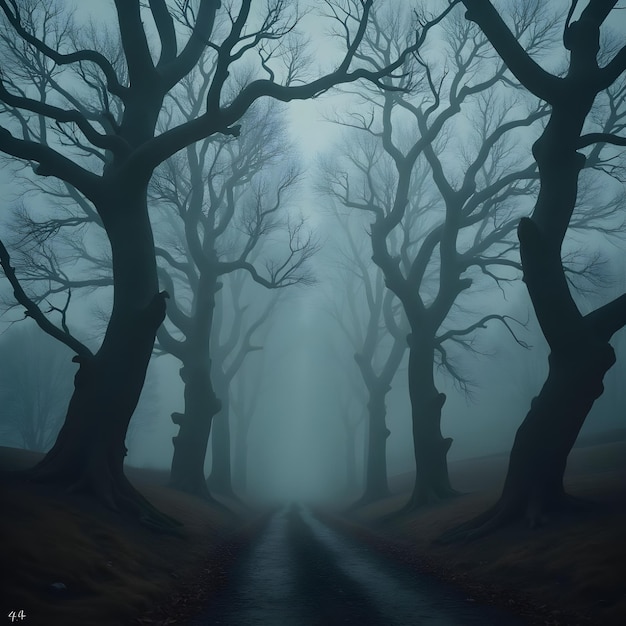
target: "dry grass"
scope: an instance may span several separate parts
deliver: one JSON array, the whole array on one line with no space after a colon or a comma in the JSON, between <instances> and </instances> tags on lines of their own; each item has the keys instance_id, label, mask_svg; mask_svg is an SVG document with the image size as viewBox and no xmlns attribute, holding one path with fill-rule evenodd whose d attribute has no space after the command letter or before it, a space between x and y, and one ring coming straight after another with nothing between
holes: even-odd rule
<instances>
[{"instance_id":1,"label":"dry grass","mask_svg":"<svg viewBox=\"0 0 626 626\"><path fill-rule=\"evenodd\" d=\"M226 528L233 529L233 522L217 510L193 498L166 488L163 473L134 471L129 472L136 485L158 508L184 522L185 537L180 537L155 534L81 497L58 492L7 474L6 470L27 468L39 458L35 454L0 448L0 470L5 470L2 476L2 495L4 510L0 523L2 576L1 591L3 613L22 610L28 615L24 623L35 626L115 626L136 623L137 616L148 615L142 623L174 623L192 615L199 608L197 604L208 597L210 586L218 580L213 574L219 570L219 562L226 566L231 555L218 551L227 537ZM189 581L205 587L190 594ZM55 592L53 583L62 583L66 588ZM169 615L167 606L175 607L175 614Z\"/></svg>"},{"instance_id":2,"label":"dry grass","mask_svg":"<svg viewBox=\"0 0 626 626\"><path fill-rule=\"evenodd\" d=\"M400 548L390 548L399 555L404 551L406 560L435 572L442 577L460 583L474 596L501 604L510 605L531 616L539 624L566 624L621 625L626 623L626 542L623 537L626 526L626 443L620 442L573 450L565 481L569 492L594 503L591 507L580 512L554 517L541 529L531 530L521 525L504 529L475 542L446 546L431 543L443 532L483 511L496 500L506 471L506 457L492 457L451 463L451 478L454 485L472 493L397 520L385 528L384 535L399 543ZM395 486L405 489L400 494L359 511L356 517L361 522L370 523L400 507L408 497L409 477L397 477Z\"/></svg>"}]
</instances>

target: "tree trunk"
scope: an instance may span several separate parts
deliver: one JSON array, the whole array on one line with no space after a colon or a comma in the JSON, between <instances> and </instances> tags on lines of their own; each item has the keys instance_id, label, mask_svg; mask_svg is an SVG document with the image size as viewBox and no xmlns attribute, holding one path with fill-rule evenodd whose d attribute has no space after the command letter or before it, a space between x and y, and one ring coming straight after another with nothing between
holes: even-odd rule
<instances>
[{"instance_id":1,"label":"tree trunk","mask_svg":"<svg viewBox=\"0 0 626 626\"><path fill-rule=\"evenodd\" d=\"M594 402L603 393L603 378L615 361L615 354L607 338L611 335L599 332L592 322L582 317L572 299L566 281L560 257L560 240L547 240L533 221L526 219L520 223L519 234L525 279L544 332L551 346L548 377L516 435L510 458L507 476L496 516L498 525L506 520L525 515L533 527L541 524L548 512L566 503L563 480L568 455ZM569 193L574 204L576 183L581 162L577 155L567 160L563 154L556 166L544 163L541 156L545 151L541 145L535 151L545 170L550 169L550 178L557 183L543 185L554 194L559 187L562 194Z\"/></svg>"},{"instance_id":2,"label":"tree trunk","mask_svg":"<svg viewBox=\"0 0 626 626\"><path fill-rule=\"evenodd\" d=\"M153 347L156 331L165 316L165 294L159 294L152 232L147 210L145 185L137 185L103 201L104 206L98 207L111 244L114 281L114 304L104 340L98 352L89 359L74 358L79 364L65 422L52 449L32 471L34 479L57 481L68 484L70 488L91 493L114 509L137 515L148 525L165 530L178 525L175 521L159 513L135 490L124 475L123 464L126 453L125 440L127 428L140 396Z\"/></svg>"},{"instance_id":3,"label":"tree trunk","mask_svg":"<svg viewBox=\"0 0 626 626\"><path fill-rule=\"evenodd\" d=\"M231 463L231 442L230 419L229 404L227 394L226 390L222 396L222 408L219 414L215 417L212 432L212 460L211 471L208 481L208 486L211 491L231 498L235 497L232 486Z\"/></svg>"},{"instance_id":4,"label":"tree trunk","mask_svg":"<svg viewBox=\"0 0 626 626\"><path fill-rule=\"evenodd\" d=\"M248 457L248 450L247 441L248 429L239 423L237 429L235 438L234 453L233 479L236 490L241 494L245 494L247 490L248 469L247 465Z\"/></svg>"},{"instance_id":5,"label":"tree trunk","mask_svg":"<svg viewBox=\"0 0 626 626\"><path fill-rule=\"evenodd\" d=\"M390 389L388 385L375 385L368 389L369 394L368 409L368 435L365 474L365 486L363 495L355 505L361 505L372 502L385 497L389 494L387 470L386 444L390 433L386 425L386 396Z\"/></svg>"},{"instance_id":6,"label":"tree trunk","mask_svg":"<svg viewBox=\"0 0 626 626\"><path fill-rule=\"evenodd\" d=\"M184 398L185 406L184 413L172 413L172 421L179 426L179 433L173 438L174 450L171 469L170 484L173 488L198 496L208 501L213 501L207 486L204 469L207 448L213 417L220 411L220 402L214 394L209 373L210 367L208 362L200 363L187 363L180 369L180 376L184 383Z\"/></svg>"},{"instance_id":7,"label":"tree trunk","mask_svg":"<svg viewBox=\"0 0 626 626\"><path fill-rule=\"evenodd\" d=\"M569 351L553 352L549 358L549 372L548 377L538 397L533 400L530 410L517 432L509 463L509 468L502 497L511 513L524 512L533 526L542 523L543 512L559 507L564 503L563 477L568 457L586 417L594 402L603 392L603 377L615 361L614 351L609 344L574 346Z\"/></svg>"},{"instance_id":8,"label":"tree trunk","mask_svg":"<svg viewBox=\"0 0 626 626\"><path fill-rule=\"evenodd\" d=\"M221 410L221 404L215 393L211 376L210 342L215 306L215 295L218 289L217 278L212 272L203 272L199 280L195 298L192 324L185 341L186 348L180 375L184 385L184 413L172 413L172 421L179 426L179 433L173 438L174 448L171 470L170 485L174 488L197 496L209 501L214 502L207 486L204 470L206 454L213 417Z\"/></svg>"},{"instance_id":9,"label":"tree trunk","mask_svg":"<svg viewBox=\"0 0 626 626\"><path fill-rule=\"evenodd\" d=\"M404 512L456 495L450 484L447 462L447 454L452 442L452 438L443 438L440 426L442 408L446 399L445 394L439 393L435 385L433 372L434 350L431 344L425 339L415 339L415 332L409 339L409 361L408 372L412 417L414 452L416 467L415 485L410 499L403 509Z\"/></svg>"},{"instance_id":10,"label":"tree trunk","mask_svg":"<svg viewBox=\"0 0 626 626\"><path fill-rule=\"evenodd\" d=\"M549 357L549 373L539 395L533 399L530 410L517 432L510 457L507 475L501 496L496 504L484 513L444 534L438 541L444 543L478 538L509 522L525 516L531 527L541 526L545 521L548 513L570 507L572 501L564 491L563 480L567 459L582 426L594 402L603 392L603 377L615 361L614 351L608 343L572 343L571 350L553 351Z\"/></svg>"},{"instance_id":11,"label":"tree trunk","mask_svg":"<svg viewBox=\"0 0 626 626\"><path fill-rule=\"evenodd\" d=\"M548 512L569 503L562 484L568 455L594 402L603 393L603 377L616 360L608 339L624 324L623 297L585 316L581 314L570 292L561 257L561 247L577 202L579 173L585 164L585 156L578 152L581 133L600 86L593 76L598 70L596 57L599 46L599 24L595 23L594 13L585 12L565 32L571 52L569 71L559 84L558 96L553 94L551 116L541 136L532 148L539 168L541 186L532 217L520 220L518 231L524 279L542 331L551 349L548 377L516 435L503 491L499 500L491 509L443 535L439 541L446 542L476 538L525 515L532 526L542 524Z\"/></svg>"},{"instance_id":12,"label":"tree trunk","mask_svg":"<svg viewBox=\"0 0 626 626\"><path fill-rule=\"evenodd\" d=\"M358 425L353 425L350 430L346 428L346 452L345 456L346 464L346 489L349 494L353 494L358 488L356 461L356 436Z\"/></svg>"}]
</instances>

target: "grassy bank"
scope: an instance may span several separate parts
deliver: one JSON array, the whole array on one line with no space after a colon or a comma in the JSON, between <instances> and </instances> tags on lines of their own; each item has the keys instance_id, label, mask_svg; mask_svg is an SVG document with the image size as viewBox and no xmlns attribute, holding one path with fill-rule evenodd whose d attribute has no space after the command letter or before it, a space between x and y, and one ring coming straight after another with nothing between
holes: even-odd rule
<instances>
[{"instance_id":1,"label":"grassy bank","mask_svg":"<svg viewBox=\"0 0 626 626\"><path fill-rule=\"evenodd\" d=\"M442 546L432 542L443 532L481 512L497 499L506 471L507 457L495 456L450 463L452 484L467 494L377 527L378 520L401 507L408 498L412 482L410 475L397 477L391 482L396 495L355 512L351 519L373 528L384 540L376 547L393 553L394 557L464 587L469 601L480 600L508 606L538 624L567 624L620 625L626 623L626 543L624 536L626 525L626 442L617 442L574 449L571 456L566 476L566 486L569 493L588 501L589 507L573 514L554 516L541 528L532 530L521 524L498 531L487 537L468 543Z\"/></svg>"},{"instance_id":2,"label":"grassy bank","mask_svg":"<svg viewBox=\"0 0 626 626\"><path fill-rule=\"evenodd\" d=\"M31 466L39 457L28 452L2 448L0 452L0 477L4 507L0 524L2 575L1 591L3 615L22 610L27 616L23 623L35 626L119 626L129 624L158 624L181 623L196 613L220 582L239 546L232 530L242 527L242 521L236 521L217 508L167 488L165 474L157 471L129 470L128 474L139 489L159 509L184 523L184 536L170 536L154 533L84 498L23 480L6 472Z\"/></svg>"},{"instance_id":3,"label":"grassy bank","mask_svg":"<svg viewBox=\"0 0 626 626\"><path fill-rule=\"evenodd\" d=\"M23 610L27 617L22 623L38 626L102 626L183 624L210 603L211 595L226 581L229 568L263 520L245 523L195 499L168 489L164 472L128 469L130 479L158 508L184 522L184 537L157 535L86 499L22 480L5 471L29 467L39 458L27 452L0 448L0 476L4 509L0 522L3 612ZM432 543L442 532L484 510L497 498L506 470L506 456L494 456L454 462L450 465L452 483L465 495L378 527L380 518L400 508L407 498L412 484L410 474L392 479L393 496L353 513L347 530L394 558L463 587L469 602L484 601L506 606L537 624L611 626L626 623L626 473L626 443L617 442L574 449L565 481L569 492L590 501L593 506L574 515L553 517L543 529L531 530L520 524L471 543L443 546Z\"/></svg>"}]
</instances>

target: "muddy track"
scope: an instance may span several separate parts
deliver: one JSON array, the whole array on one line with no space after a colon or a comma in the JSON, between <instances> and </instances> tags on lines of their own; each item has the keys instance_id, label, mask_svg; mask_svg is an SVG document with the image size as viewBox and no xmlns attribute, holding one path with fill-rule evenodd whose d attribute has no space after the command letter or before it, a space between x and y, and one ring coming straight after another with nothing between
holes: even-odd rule
<instances>
[{"instance_id":1,"label":"muddy track","mask_svg":"<svg viewBox=\"0 0 626 626\"><path fill-rule=\"evenodd\" d=\"M306 509L290 506L276 513L232 570L228 584L212 601L209 608L190 622L188 626L332 626L336 625L381 626L511 626L525 624L519 618L488 606L467 602L457 589L408 569L371 551L366 545L328 526Z\"/></svg>"}]
</instances>

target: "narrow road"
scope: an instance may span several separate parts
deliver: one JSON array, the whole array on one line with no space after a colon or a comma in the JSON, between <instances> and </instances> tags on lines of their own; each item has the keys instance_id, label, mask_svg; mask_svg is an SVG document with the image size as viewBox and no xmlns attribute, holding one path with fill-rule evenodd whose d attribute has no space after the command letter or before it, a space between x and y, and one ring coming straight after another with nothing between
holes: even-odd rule
<instances>
[{"instance_id":1,"label":"narrow road","mask_svg":"<svg viewBox=\"0 0 626 626\"><path fill-rule=\"evenodd\" d=\"M498 610L469 602L456 590L428 577L417 574L378 555L357 541L337 532L316 518L308 510L293 506L275 513L250 550L235 569L229 584L212 602L208 611L194 619L188 626L333 626L338 625L379 626L511 626L524 624L520 619Z\"/></svg>"}]
</instances>

